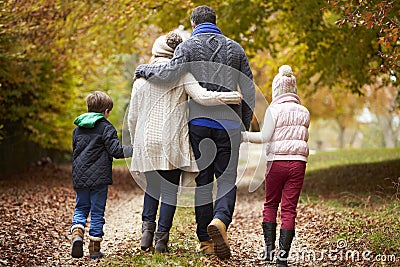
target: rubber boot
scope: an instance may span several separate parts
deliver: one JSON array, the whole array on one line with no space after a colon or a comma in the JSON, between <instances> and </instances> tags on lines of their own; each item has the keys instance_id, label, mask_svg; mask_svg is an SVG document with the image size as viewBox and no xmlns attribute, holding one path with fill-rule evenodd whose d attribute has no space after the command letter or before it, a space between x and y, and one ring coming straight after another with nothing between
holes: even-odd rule
<instances>
[{"instance_id":1,"label":"rubber boot","mask_svg":"<svg viewBox=\"0 0 400 267\"><path fill-rule=\"evenodd\" d=\"M71 256L74 258L79 258L83 257L83 246L84 230L84 226L80 224L76 224L71 227L72 239L72 243Z\"/></svg>"},{"instance_id":2,"label":"rubber boot","mask_svg":"<svg viewBox=\"0 0 400 267\"><path fill-rule=\"evenodd\" d=\"M295 230L283 229L280 230L279 247L279 251L277 259L276 264L277 267L286 267L288 266L287 261L288 259L292 241L295 234Z\"/></svg>"},{"instance_id":3,"label":"rubber boot","mask_svg":"<svg viewBox=\"0 0 400 267\"><path fill-rule=\"evenodd\" d=\"M155 253L163 253L168 252L168 246L169 236L169 232L155 232Z\"/></svg>"},{"instance_id":4,"label":"rubber boot","mask_svg":"<svg viewBox=\"0 0 400 267\"><path fill-rule=\"evenodd\" d=\"M95 237L89 236L90 243L89 244L89 248L90 258L93 259L97 259L102 257L105 255L101 252L100 251L100 245L102 240L103 239L99 237Z\"/></svg>"},{"instance_id":5,"label":"rubber boot","mask_svg":"<svg viewBox=\"0 0 400 267\"><path fill-rule=\"evenodd\" d=\"M271 222L263 222L262 225L263 232L265 244L264 252L262 256L262 260L271 261L273 261L274 257L275 250L276 232L277 223Z\"/></svg>"},{"instance_id":6,"label":"rubber boot","mask_svg":"<svg viewBox=\"0 0 400 267\"><path fill-rule=\"evenodd\" d=\"M142 250L146 251L147 250L151 247L153 246L153 241L156 224L155 222L149 222L145 221L143 222L142 223L142 236L140 245Z\"/></svg>"}]
</instances>

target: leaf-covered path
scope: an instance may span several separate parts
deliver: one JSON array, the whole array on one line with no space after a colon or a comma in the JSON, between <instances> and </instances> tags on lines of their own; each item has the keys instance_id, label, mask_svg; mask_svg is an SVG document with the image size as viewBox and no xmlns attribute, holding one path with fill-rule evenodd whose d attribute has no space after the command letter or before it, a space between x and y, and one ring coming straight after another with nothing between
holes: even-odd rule
<instances>
[{"instance_id":1,"label":"leaf-covered path","mask_svg":"<svg viewBox=\"0 0 400 267\"><path fill-rule=\"evenodd\" d=\"M49 266L70 265L83 266L81 265L95 266L96 262L91 262L86 259L82 260L74 260L69 256L70 246L70 240L69 229L72 217L75 200L75 195L72 189L70 174L70 166L57 167L48 165L46 166L35 166L24 173L5 178L1 176L0 185L0 266ZM139 208L135 199L141 194L133 182L128 172L116 169L114 173L116 184L110 187L109 200L106 212L106 237L103 245L106 251L112 253L117 250L113 248L122 248L128 238L135 234L135 209ZM126 230L132 226L131 231ZM128 205L133 205L134 209Z\"/></svg>"},{"instance_id":2,"label":"leaf-covered path","mask_svg":"<svg viewBox=\"0 0 400 267\"><path fill-rule=\"evenodd\" d=\"M141 216L143 192L136 184L125 166L113 168L114 185L110 187L106 211L105 235L101 250L106 254L106 259L96 260L88 260L87 242L84 248L85 258L73 260L70 256L70 240L69 229L75 201L70 178L71 166L34 166L27 172L9 177L0 177L0 266L94 266L124 257L130 254L140 254L139 244L141 235ZM237 199L233 221L228 232L232 253L232 258L223 262L214 256L205 257L200 260L208 266L272 266L257 258L263 246L263 239L261 227L264 192L261 183L255 192L249 193L249 186L253 181L249 177L262 177L263 170L257 170L258 160L240 164L239 173L244 172L244 179L239 183ZM292 266L371 266L371 262L354 261L350 262L339 258L345 250L337 250L337 233L330 222L340 217L340 212L326 205L313 203L303 199L298 208L296 235L292 246L291 259ZM184 233L177 233L192 239L191 244L196 244L194 216L193 221L185 228ZM335 255L321 254L325 249L331 249ZM193 245L189 249L197 252L197 247ZM178 246L171 241L170 245L175 248ZM241 154L246 158L246 153Z\"/></svg>"},{"instance_id":3,"label":"leaf-covered path","mask_svg":"<svg viewBox=\"0 0 400 267\"><path fill-rule=\"evenodd\" d=\"M74 203L74 193L71 187L69 166L56 167L52 166L32 167L28 172L0 181L0 216L1 220L0 229L0 266L57 266L61 265L86 266L95 266L100 262L87 260L87 257L78 260L70 258L70 236L68 232L73 211ZM140 231L142 200L143 193L134 182L126 168L116 168L114 172L114 185L110 187L109 200L107 204L106 213L105 235L102 244L103 251L111 258L117 258L125 254L127 250L134 251L140 239ZM234 219L229 231L229 235L233 256L231 260L223 262L213 256L211 261L217 266L242 266L262 265L266 264L256 258L262 246L261 219L261 212L263 197L261 193L257 192L250 194L244 188L239 190ZM316 228L320 218L315 210L301 203L298 222L301 227L297 236L303 239L306 235L310 238L317 236L308 232L307 227ZM308 243L300 240L296 237L294 244L294 248ZM88 255L86 245L83 252Z\"/></svg>"}]
</instances>

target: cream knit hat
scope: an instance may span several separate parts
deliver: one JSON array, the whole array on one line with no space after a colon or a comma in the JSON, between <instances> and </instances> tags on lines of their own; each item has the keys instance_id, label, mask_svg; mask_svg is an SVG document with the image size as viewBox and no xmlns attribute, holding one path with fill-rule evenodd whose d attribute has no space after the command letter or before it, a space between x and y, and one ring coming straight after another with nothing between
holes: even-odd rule
<instances>
[{"instance_id":1,"label":"cream knit hat","mask_svg":"<svg viewBox=\"0 0 400 267\"><path fill-rule=\"evenodd\" d=\"M282 94L288 93L292 93L297 94L297 90L296 79L293 75L292 68L288 65L283 65L279 68L279 72L275 77L272 83L272 97L273 99Z\"/></svg>"},{"instance_id":2,"label":"cream knit hat","mask_svg":"<svg viewBox=\"0 0 400 267\"><path fill-rule=\"evenodd\" d=\"M182 38L176 33L175 32L171 32L166 35L163 35L157 38L154 43L152 49L152 53L153 57L158 57L171 58L173 57L175 48L182 42Z\"/></svg>"}]
</instances>

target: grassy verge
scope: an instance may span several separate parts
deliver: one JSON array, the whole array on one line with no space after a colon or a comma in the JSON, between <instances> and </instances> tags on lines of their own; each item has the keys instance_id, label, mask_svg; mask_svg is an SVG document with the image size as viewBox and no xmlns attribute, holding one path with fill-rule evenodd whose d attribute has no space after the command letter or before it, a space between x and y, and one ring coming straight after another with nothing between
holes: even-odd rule
<instances>
[{"instance_id":1,"label":"grassy verge","mask_svg":"<svg viewBox=\"0 0 400 267\"><path fill-rule=\"evenodd\" d=\"M383 204L391 201L400 199L400 149L383 149L375 150L343 150L339 151L322 153L310 156L306 176L302 193L303 197L307 197L313 199L317 198L331 204L344 204L351 207L368 206L376 204Z\"/></svg>"},{"instance_id":2,"label":"grassy verge","mask_svg":"<svg viewBox=\"0 0 400 267\"><path fill-rule=\"evenodd\" d=\"M376 266L398 266L400 260L400 149L381 149L377 150L347 150L323 153L310 156L306 178L302 194L301 201L309 201L316 202L333 210L333 220L328 221L326 227L333 234L330 241L334 242L341 239L347 240L347 250L371 251L370 260L366 263Z\"/></svg>"},{"instance_id":3,"label":"grassy verge","mask_svg":"<svg viewBox=\"0 0 400 267\"><path fill-rule=\"evenodd\" d=\"M326 169L327 168L346 165L374 163L393 160L400 159L400 148L396 148L390 149L378 148L380 149L366 149L360 150L354 149L344 150L340 150L329 152L320 152L316 154L309 156L309 160L307 168L308 172L316 170Z\"/></svg>"},{"instance_id":4,"label":"grassy verge","mask_svg":"<svg viewBox=\"0 0 400 267\"><path fill-rule=\"evenodd\" d=\"M364 208L347 208L349 207L340 208L336 207L336 212L340 212L344 215L339 217L336 220L331 222L331 226L339 232L335 235L339 239L346 239L348 243L358 248L369 248L377 254L398 254L400 246L400 220L399 216L400 212L400 202L393 202L379 206Z\"/></svg>"}]
</instances>

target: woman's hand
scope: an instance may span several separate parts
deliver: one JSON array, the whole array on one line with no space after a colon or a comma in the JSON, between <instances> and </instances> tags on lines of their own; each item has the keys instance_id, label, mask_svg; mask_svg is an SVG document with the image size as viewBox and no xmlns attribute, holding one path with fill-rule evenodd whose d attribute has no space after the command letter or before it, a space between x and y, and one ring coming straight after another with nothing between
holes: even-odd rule
<instances>
[{"instance_id":1,"label":"woman's hand","mask_svg":"<svg viewBox=\"0 0 400 267\"><path fill-rule=\"evenodd\" d=\"M226 104L240 104L242 100L242 94L236 91L231 91L233 92L221 92L219 97L217 99Z\"/></svg>"}]
</instances>

